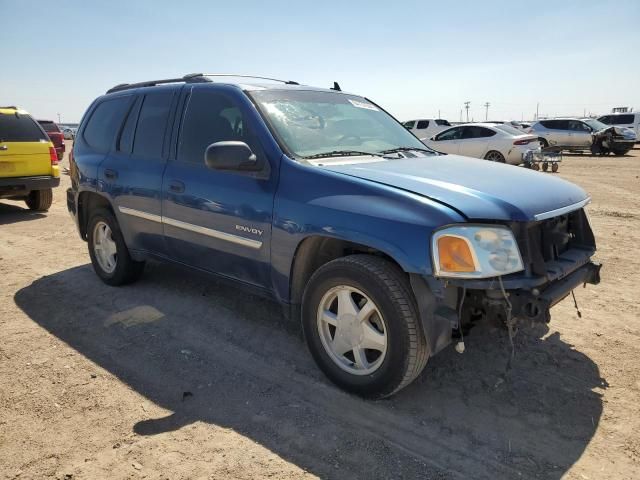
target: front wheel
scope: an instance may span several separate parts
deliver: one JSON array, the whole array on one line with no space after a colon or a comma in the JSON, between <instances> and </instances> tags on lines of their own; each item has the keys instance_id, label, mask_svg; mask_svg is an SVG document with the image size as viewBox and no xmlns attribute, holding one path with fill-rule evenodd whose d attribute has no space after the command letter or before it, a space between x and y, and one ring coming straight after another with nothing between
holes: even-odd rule
<instances>
[{"instance_id":1,"label":"front wheel","mask_svg":"<svg viewBox=\"0 0 640 480\"><path fill-rule=\"evenodd\" d=\"M52 189L47 189L45 190L37 190L31 191L25 201L29 209L36 211L46 211L50 208L52 204L53 196Z\"/></svg>"},{"instance_id":2,"label":"front wheel","mask_svg":"<svg viewBox=\"0 0 640 480\"><path fill-rule=\"evenodd\" d=\"M118 286L133 282L139 278L144 268L144 262L139 262L132 260L116 219L110 210L98 209L91 214L87 231L88 235L88 248L94 270L104 283L113 286Z\"/></svg>"},{"instance_id":3,"label":"front wheel","mask_svg":"<svg viewBox=\"0 0 640 480\"><path fill-rule=\"evenodd\" d=\"M426 364L430 351L421 326L417 309L408 281L400 269L387 260L369 255L353 255L329 262L318 269L308 282L303 299L302 314L303 329L308 346L315 361L328 378L343 389L368 398L382 398L393 394L413 381L423 369Z\"/></svg>"}]
</instances>

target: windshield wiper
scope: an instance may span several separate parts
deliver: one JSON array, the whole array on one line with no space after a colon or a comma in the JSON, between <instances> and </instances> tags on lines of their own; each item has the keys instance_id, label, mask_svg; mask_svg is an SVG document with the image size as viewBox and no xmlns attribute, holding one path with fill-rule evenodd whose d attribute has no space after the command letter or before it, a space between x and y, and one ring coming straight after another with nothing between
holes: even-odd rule
<instances>
[{"instance_id":1,"label":"windshield wiper","mask_svg":"<svg viewBox=\"0 0 640 480\"><path fill-rule=\"evenodd\" d=\"M378 152L379 153L384 155L385 154L389 154L410 151L419 151L433 154L438 153L433 150L425 148L415 147L396 147L398 148L390 149Z\"/></svg>"},{"instance_id":2,"label":"windshield wiper","mask_svg":"<svg viewBox=\"0 0 640 480\"><path fill-rule=\"evenodd\" d=\"M382 157L383 155L379 153L366 152L353 150L335 150L333 151L325 152L303 157L301 158L308 159L314 159L335 157L346 156L373 156Z\"/></svg>"}]
</instances>

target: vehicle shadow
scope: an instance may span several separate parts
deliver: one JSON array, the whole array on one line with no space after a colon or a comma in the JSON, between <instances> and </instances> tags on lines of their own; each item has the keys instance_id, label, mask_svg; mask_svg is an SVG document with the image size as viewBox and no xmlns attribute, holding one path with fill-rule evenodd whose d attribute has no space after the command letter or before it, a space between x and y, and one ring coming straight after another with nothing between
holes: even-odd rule
<instances>
[{"instance_id":1,"label":"vehicle shadow","mask_svg":"<svg viewBox=\"0 0 640 480\"><path fill-rule=\"evenodd\" d=\"M32 211L25 207L21 207L16 205L3 203L0 200L0 225L3 225L25 221L34 220L46 217L46 215L42 213Z\"/></svg>"},{"instance_id":2,"label":"vehicle shadow","mask_svg":"<svg viewBox=\"0 0 640 480\"><path fill-rule=\"evenodd\" d=\"M151 401L174 413L162 418L131 418L131 428L137 435L155 435L201 421L231 429L255 441L285 459L323 478L560 478L581 455L594 434L602 413L602 399L597 389L607 388L595 363L563 341L558 334L543 336L545 332L523 331L516 336L516 356L509 371L506 367L510 351L506 334L481 326L466 339L467 352L460 356L451 347L432 359L422 376L407 388L387 401L365 401L346 394L329 384L314 366L303 343L297 323L283 319L279 305L173 266L151 264L142 280L131 287L113 288L101 284L88 264L41 278L16 293L15 302L32 320ZM41 302L42 291L57 302Z\"/></svg>"}]
</instances>

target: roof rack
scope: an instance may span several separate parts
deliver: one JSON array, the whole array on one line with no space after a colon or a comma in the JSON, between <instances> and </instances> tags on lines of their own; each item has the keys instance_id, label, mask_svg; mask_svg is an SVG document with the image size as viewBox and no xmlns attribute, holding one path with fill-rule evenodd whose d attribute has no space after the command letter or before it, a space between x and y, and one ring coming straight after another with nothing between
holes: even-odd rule
<instances>
[{"instance_id":1,"label":"roof rack","mask_svg":"<svg viewBox=\"0 0 640 480\"><path fill-rule=\"evenodd\" d=\"M194 74L185 75L185 78L205 77L229 77L246 78L266 80L292 85L299 85L299 83L295 81L289 80L285 80L268 77L250 75L227 73L198 73Z\"/></svg>"},{"instance_id":2,"label":"roof rack","mask_svg":"<svg viewBox=\"0 0 640 480\"><path fill-rule=\"evenodd\" d=\"M216 73L192 73L179 78L164 79L133 83L127 83L119 84L106 91L106 93L111 93L124 90L158 85L162 84L177 83L183 82L186 83L200 83L213 82L207 77L228 77L249 78L267 80L278 82L291 85L299 85L299 83L291 80L283 80L267 77L238 74Z\"/></svg>"}]
</instances>

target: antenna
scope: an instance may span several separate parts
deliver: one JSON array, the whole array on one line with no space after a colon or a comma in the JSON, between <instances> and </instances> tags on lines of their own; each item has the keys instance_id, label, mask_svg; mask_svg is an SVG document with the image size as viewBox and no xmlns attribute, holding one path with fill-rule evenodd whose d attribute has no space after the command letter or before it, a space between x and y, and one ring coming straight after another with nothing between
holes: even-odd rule
<instances>
[{"instance_id":1,"label":"antenna","mask_svg":"<svg viewBox=\"0 0 640 480\"><path fill-rule=\"evenodd\" d=\"M341 91L341 89L338 83L334 81L333 86L333 87L329 88L336 91Z\"/></svg>"},{"instance_id":2,"label":"antenna","mask_svg":"<svg viewBox=\"0 0 640 480\"><path fill-rule=\"evenodd\" d=\"M466 112L466 118L467 124L469 121L469 115L470 101L466 101L465 103L464 101Z\"/></svg>"}]
</instances>

